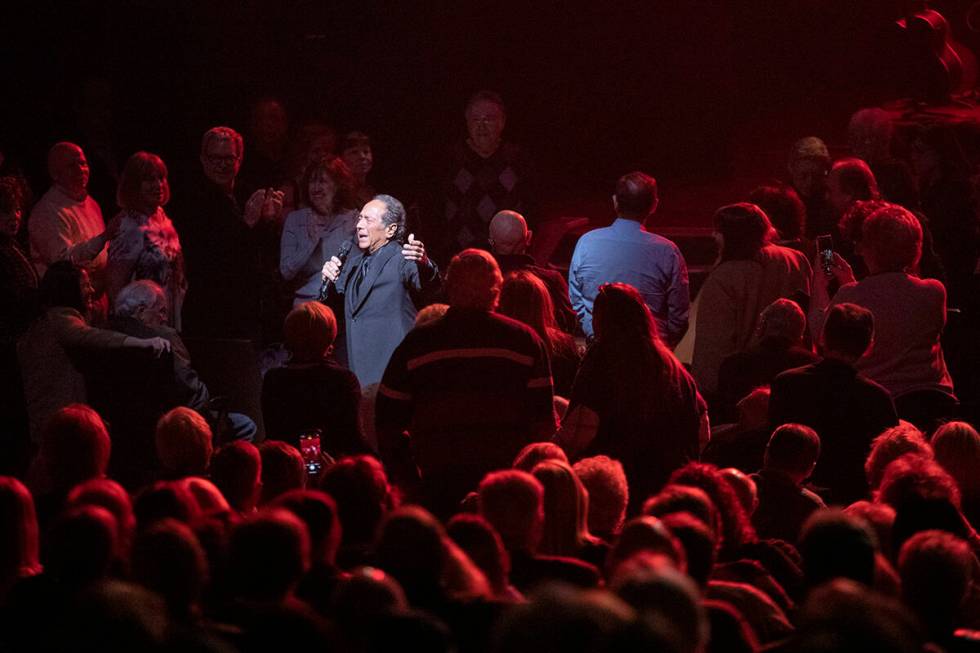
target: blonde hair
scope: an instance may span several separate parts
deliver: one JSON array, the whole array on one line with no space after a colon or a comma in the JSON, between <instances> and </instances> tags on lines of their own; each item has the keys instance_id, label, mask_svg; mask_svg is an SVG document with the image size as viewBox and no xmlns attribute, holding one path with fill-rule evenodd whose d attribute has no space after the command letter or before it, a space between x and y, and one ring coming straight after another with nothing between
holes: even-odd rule
<instances>
[{"instance_id":1,"label":"blonde hair","mask_svg":"<svg viewBox=\"0 0 980 653\"><path fill-rule=\"evenodd\" d=\"M176 472L191 474L204 474L209 466L212 450L212 431L205 418L192 409L182 406L170 410L158 420L155 433L155 444L158 457L164 468Z\"/></svg>"},{"instance_id":2,"label":"blonde hair","mask_svg":"<svg viewBox=\"0 0 980 653\"><path fill-rule=\"evenodd\" d=\"M966 422L955 421L941 425L933 434L931 442L936 460L955 480L964 498L975 499L980 497L980 435L974 427Z\"/></svg>"}]
</instances>

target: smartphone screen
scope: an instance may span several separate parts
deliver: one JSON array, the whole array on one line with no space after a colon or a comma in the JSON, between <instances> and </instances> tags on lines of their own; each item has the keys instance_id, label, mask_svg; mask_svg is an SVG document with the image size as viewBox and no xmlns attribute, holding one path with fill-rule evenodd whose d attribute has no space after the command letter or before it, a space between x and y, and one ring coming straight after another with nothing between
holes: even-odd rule
<instances>
[{"instance_id":1,"label":"smartphone screen","mask_svg":"<svg viewBox=\"0 0 980 653\"><path fill-rule=\"evenodd\" d=\"M819 255L821 266L825 274L832 275L833 257L833 240L830 234L817 235L816 244Z\"/></svg>"},{"instance_id":2,"label":"smartphone screen","mask_svg":"<svg viewBox=\"0 0 980 653\"><path fill-rule=\"evenodd\" d=\"M299 441L301 454L303 458L306 468L309 477L317 477L322 470L321 445L321 433L318 429L300 435Z\"/></svg>"}]
</instances>

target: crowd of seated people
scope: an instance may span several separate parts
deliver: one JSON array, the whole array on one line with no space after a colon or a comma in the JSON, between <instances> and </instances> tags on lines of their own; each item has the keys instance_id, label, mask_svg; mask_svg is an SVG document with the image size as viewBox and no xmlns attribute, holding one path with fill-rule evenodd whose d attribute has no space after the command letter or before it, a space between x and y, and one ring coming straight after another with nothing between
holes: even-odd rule
<instances>
[{"instance_id":1,"label":"crowd of seated people","mask_svg":"<svg viewBox=\"0 0 980 653\"><path fill-rule=\"evenodd\" d=\"M792 145L787 183L768 182L715 212L719 257L693 305L683 255L675 244L646 230L660 202L655 179L638 171L622 176L613 190L617 221L578 243L568 275L529 255L536 199L526 152L503 138L507 112L499 95L481 90L464 106L465 136L451 151L437 211L417 219L373 175L372 139L354 128L342 138L320 121L291 126L285 105L270 97L256 102L247 139L229 127L213 127L202 137L199 168L179 172L172 189L163 159L141 150L120 167L116 213L89 196L86 153L74 143L56 142L47 154L51 188L34 196L21 177L0 177L3 393L0 421L0 651L163 650L514 651L980 651L980 451L975 398L962 394L956 373L972 366L946 347L947 310L976 307L977 213L967 174L947 134L920 134L908 163L893 155L877 113L855 115L851 156L834 161L821 139L809 136ZM209 392L209 374L243 353L264 361L261 391L249 415ZM690 369L673 352L691 320L694 342ZM825 233L841 248L828 258L815 245Z\"/></svg>"}]
</instances>

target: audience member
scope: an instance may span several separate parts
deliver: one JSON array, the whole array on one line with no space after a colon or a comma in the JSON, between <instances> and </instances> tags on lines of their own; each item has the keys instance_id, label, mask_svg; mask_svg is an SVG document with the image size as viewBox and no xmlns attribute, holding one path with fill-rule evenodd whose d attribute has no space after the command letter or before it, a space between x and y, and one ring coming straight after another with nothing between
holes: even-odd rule
<instances>
[{"instance_id":1,"label":"audience member","mask_svg":"<svg viewBox=\"0 0 980 653\"><path fill-rule=\"evenodd\" d=\"M7 372L0 376L0 419L7 426L0 438L0 473L22 475L29 463L29 422L25 404L23 379L17 362L16 343L35 317L37 312L39 279L18 237L24 211L27 191L20 178L8 175L0 177L0 304L5 308L0 314L0 367Z\"/></svg>"},{"instance_id":2,"label":"audience member","mask_svg":"<svg viewBox=\"0 0 980 653\"><path fill-rule=\"evenodd\" d=\"M961 623L962 616L960 612L967 598L976 561L973 553L966 542L949 533L941 531L924 531L915 535L904 544L898 556L898 570L901 576L903 601L916 615L924 627L930 641L946 650L957 651L966 646L968 641L959 641L954 631Z\"/></svg>"},{"instance_id":3,"label":"audience member","mask_svg":"<svg viewBox=\"0 0 980 653\"><path fill-rule=\"evenodd\" d=\"M586 456L605 454L622 462L630 488L630 514L634 514L645 499L663 486L672 471L697 458L702 438L707 441L707 411L694 381L660 339L652 314L637 290L623 283L602 285L595 301L595 341L584 359L573 389L568 410L556 439L573 461Z\"/></svg>"},{"instance_id":4,"label":"audience member","mask_svg":"<svg viewBox=\"0 0 980 653\"><path fill-rule=\"evenodd\" d=\"M71 507L82 505L94 505L104 508L110 512L115 519L117 528L116 537L120 559L124 560L128 558L136 526L136 520L131 498L127 491L116 481L106 478L93 478L74 486L68 494L66 506Z\"/></svg>"},{"instance_id":5,"label":"audience member","mask_svg":"<svg viewBox=\"0 0 980 653\"><path fill-rule=\"evenodd\" d=\"M502 315L512 318L532 328L544 342L549 354L555 394L564 397L569 396L582 356L573 337L557 327L554 307L543 281L530 271L519 271L507 274L501 290L498 311Z\"/></svg>"},{"instance_id":6,"label":"audience member","mask_svg":"<svg viewBox=\"0 0 980 653\"><path fill-rule=\"evenodd\" d=\"M872 441L870 451L864 463L865 475L873 498L875 497L887 467L891 462L905 454L912 453L929 458L934 456L932 449L922 432L912 424L901 420L898 425L885 430Z\"/></svg>"},{"instance_id":7,"label":"audience member","mask_svg":"<svg viewBox=\"0 0 980 653\"><path fill-rule=\"evenodd\" d=\"M569 464L555 460L547 460L540 463L533 468L532 475L541 483L544 490L544 522L538 551L543 554L579 558L602 568L608 548L601 540L590 533L588 527L589 495Z\"/></svg>"},{"instance_id":8,"label":"audience member","mask_svg":"<svg viewBox=\"0 0 980 653\"><path fill-rule=\"evenodd\" d=\"M210 467L210 476L235 511L241 515L246 515L254 511L260 497L261 487L261 473L262 459L256 446L249 442L235 441L218 448L212 456Z\"/></svg>"},{"instance_id":9,"label":"audience member","mask_svg":"<svg viewBox=\"0 0 980 653\"><path fill-rule=\"evenodd\" d=\"M268 437L284 440L297 447L301 435L319 430L322 450L335 457L371 451L361 430L359 415L361 394L356 375L342 367L329 357L337 334L337 322L333 311L319 302L306 302L296 306L287 316L283 328L285 346L291 355L285 367L270 369L263 380L262 393L263 418Z\"/></svg>"},{"instance_id":10,"label":"audience member","mask_svg":"<svg viewBox=\"0 0 980 653\"><path fill-rule=\"evenodd\" d=\"M732 467L727 468L720 468L719 472L722 478L734 491L747 516L752 517L759 504L758 491L754 479L739 469Z\"/></svg>"},{"instance_id":11,"label":"audience member","mask_svg":"<svg viewBox=\"0 0 980 653\"><path fill-rule=\"evenodd\" d=\"M285 509L274 508L249 517L233 529L229 549L229 577L234 587L234 596L239 602L232 616L242 625L262 609L285 605L310 565L310 541L306 527L301 519Z\"/></svg>"},{"instance_id":12,"label":"audience member","mask_svg":"<svg viewBox=\"0 0 980 653\"><path fill-rule=\"evenodd\" d=\"M294 293L293 306L319 299L322 280L321 271L323 264L339 251L344 244L352 240L357 216L354 209L353 184L348 167L338 158L324 158L310 164L306 169L301 184L301 208L287 214L282 232L279 268L283 278L291 283Z\"/></svg>"},{"instance_id":13,"label":"audience member","mask_svg":"<svg viewBox=\"0 0 980 653\"><path fill-rule=\"evenodd\" d=\"M712 397L718 393L718 376L721 365L727 356L748 348L753 342L762 310L779 298L800 298L810 293L810 265L802 253L770 243L775 232L767 216L754 204L742 203L722 207L714 215L714 225L721 242L721 251L718 265L709 273L699 296L699 313L707 319L697 320L692 366L692 371L702 393Z\"/></svg>"},{"instance_id":14,"label":"audience member","mask_svg":"<svg viewBox=\"0 0 980 653\"><path fill-rule=\"evenodd\" d=\"M715 505L706 492L698 487L688 485L671 483L667 485L657 494L648 498L643 505L642 514L663 518L673 514L686 513L694 517L710 529L712 536L720 541L723 535L723 526Z\"/></svg>"},{"instance_id":15,"label":"audience member","mask_svg":"<svg viewBox=\"0 0 980 653\"><path fill-rule=\"evenodd\" d=\"M707 617L701 604L698 588L689 577L672 566L664 557L642 553L635 556L622 565L617 576L610 581L614 592L642 614L669 624L678 636L677 641L681 646L680 650L690 653L699 653L703 651L709 637Z\"/></svg>"},{"instance_id":16,"label":"audience member","mask_svg":"<svg viewBox=\"0 0 980 653\"><path fill-rule=\"evenodd\" d=\"M6 605L8 594L15 583L22 579L39 574L41 570L39 552L40 542L38 525L33 498L29 490L19 480L3 475L0 479L0 532L4 533L0 539L0 605Z\"/></svg>"},{"instance_id":17,"label":"audience member","mask_svg":"<svg viewBox=\"0 0 980 653\"><path fill-rule=\"evenodd\" d=\"M556 460L567 463L568 459L563 449L553 442L533 442L522 448L515 458L512 467L518 470L530 473L538 464L547 460Z\"/></svg>"},{"instance_id":18,"label":"audience member","mask_svg":"<svg viewBox=\"0 0 980 653\"><path fill-rule=\"evenodd\" d=\"M336 558L341 539L341 528L336 504L330 496L320 491L307 489L305 490L292 490L278 496L273 502L272 506L285 509L301 519L306 526L310 539L310 567L297 587L296 596L307 603L322 615L327 614L332 594L342 575L336 565Z\"/></svg>"},{"instance_id":19,"label":"audience member","mask_svg":"<svg viewBox=\"0 0 980 653\"><path fill-rule=\"evenodd\" d=\"M120 220L113 220L106 228L100 207L88 194L89 167L84 152L74 143L58 142L48 152L48 172L54 184L34 205L28 223L30 241L31 259L39 276L43 278L49 266L58 261L66 260L85 268L93 281L93 299L99 307L97 315L105 317L104 295L106 288L105 272L107 263L106 244L119 233Z\"/></svg>"},{"instance_id":20,"label":"audience member","mask_svg":"<svg viewBox=\"0 0 980 653\"><path fill-rule=\"evenodd\" d=\"M758 473L753 475L758 493L758 507L751 517L759 537L781 539L791 543L796 542L802 527L811 513L826 506L822 499L803 485L812 472L820 454L820 438L812 428L796 424L786 424L777 428L773 433L766 450L764 466Z\"/></svg>"},{"instance_id":21,"label":"audience member","mask_svg":"<svg viewBox=\"0 0 980 653\"><path fill-rule=\"evenodd\" d=\"M533 235L522 215L514 211L505 210L497 213L490 222L489 243L493 254L504 276L514 272L524 271L532 273L544 283L551 298L554 309L554 317L558 327L566 333L573 334L578 327L578 319L570 303L568 283L561 273L548 267L541 267L527 252Z\"/></svg>"},{"instance_id":22,"label":"audience member","mask_svg":"<svg viewBox=\"0 0 980 653\"><path fill-rule=\"evenodd\" d=\"M166 297L166 323L178 331L182 329L182 306L187 287L181 243L170 219L162 208L170 201L170 190L165 163L157 156L147 152L137 152L129 158L121 176L117 193L119 206L122 210L118 217L119 231L109 246L106 274L109 301L113 306L119 293L129 282L145 279L155 282L164 290Z\"/></svg>"},{"instance_id":23,"label":"audience member","mask_svg":"<svg viewBox=\"0 0 980 653\"><path fill-rule=\"evenodd\" d=\"M881 595L854 581L838 578L813 591L800 611L798 630L787 644L787 650L812 653L831 653L869 651L873 650L883 653L916 653L923 650L925 639L913 616L895 600Z\"/></svg>"},{"instance_id":24,"label":"audience member","mask_svg":"<svg viewBox=\"0 0 980 653\"><path fill-rule=\"evenodd\" d=\"M187 268L188 288L183 314L183 326L187 335L202 338L257 338L259 327L259 289L262 273L261 251L276 235L275 217L281 208L282 194L259 189L246 202L242 184L236 184L242 161L244 145L241 135L227 127L216 127L207 131L202 138L200 154L202 173L175 193L174 212L181 235Z\"/></svg>"},{"instance_id":25,"label":"audience member","mask_svg":"<svg viewBox=\"0 0 980 653\"><path fill-rule=\"evenodd\" d=\"M377 530L385 515L399 505L399 498L394 488L390 485L384 468L376 458L364 455L343 458L325 470L320 480L320 488L335 500L342 529L342 538L336 561L342 569L350 569L367 563Z\"/></svg>"},{"instance_id":26,"label":"audience member","mask_svg":"<svg viewBox=\"0 0 980 653\"><path fill-rule=\"evenodd\" d=\"M88 323L91 314L94 292L86 271L67 261L60 261L52 264L41 283L40 300L44 311L18 342L18 355L30 423L31 440L36 443L45 420L59 409L73 403L87 400L84 378L70 354L79 350L96 350L122 348L150 349L156 356L171 348L169 342L160 337L136 338L119 333L90 327Z\"/></svg>"},{"instance_id":27,"label":"audience member","mask_svg":"<svg viewBox=\"0 0 980 653\"><path fill-rule=\"evenodd\" d=\"M541 339L528 327L494 313L503 279L490 253L471 249L458 254L449 266L446 283L450 308L442 319L409 332L393 354L380 387L376 405L376 423L382 456L406 467L408 441L422 477L424 503L442 517L449 514L487 472L508 467L520 448L530 442L549 438L556 428L551 377L547 352Z\"/></svg>"},{"instance_id":28,"label":"audience member","mask_svg":"<svg viewBox=\"0 0 980 653\"><path fill-rule=\"evenodd\" d=\"M593 306L601 287L608 283L624 283L636 288L654 318L658 334L669 347L675 347L687 331L690 303L686 262L677 246L671 241L645 230L643 225L657 209L659 200L656 180L641 172L632 172L618 179L612 203L618 216L611 226L585 233L576 244L569 270L569 294L583 331L588 339L594 338Z\"/></svg>"},{"instance_id":29,"label":"audience member","mask_svg":"<svg viewBox=\"0 0 980 653\"><path fill-rule=\"evenodd\" d=\"M142 531L134 540L132 556L132 579L147 589L157 593L165 600L169 617L176 622L192 627L201 616L201 602L205 585L208 581L208 566L204 551L193 532L187 525L173 519L165 519Z\"/></svg>"},{"instance_id":30,"label":"audience member","mask_svg":"<svg viewBox=\"0 0 980 653\"><path fill-rule=\"evenodd\" d=\"M89 407L81 404L71 404L55 412L46 422L40 438L40 446L31 475L33 492L41 526L46 526L62 507L70 490L76 485L90 479L104 477L109 461L112 444L106 426L99 415Z\"/></svg>"},{"instance_id":31,"label":"audience member","mask_svg":"<svg viewBox=\"0 0 980 653\"><path fill-rule=\"evenodd\" d=\"M488 224L497 212L507 209L521 212L526 215L534 215L534 167L525 149L502 139L506 121L506 109L501 97L492 91L482 90L473 94L467 102L465 110L467 138L450 149L448 158L439 177L438 205L433 207L433 213L439 215L439 222L430 231L440 237L433 250L441 264L446 261L465 248L488 249Z\"/></svg>"},{"instance_id":32,"label":"audience member","mask_svg":"<svg viewBox=\"0 0 980 653\"><path fill-rule=\"evenodd\" d=\"M515 469L489 473L479 484L478 499L480 513L498 532L511 560L510 581L517 589L525 593L544 582L557 580L581 587L595 587L599 580L599 573L596 567L585 562L569 558L537 554L537 548L542 536L544 520L544 490L540 482L530 474Z\"/></svg>"},{"instance_id":33,"label":"audience member","mask_svg":"<svg viewBox=\"0 0 980 653\"><path fill-rule=\"evenodd\" d=\"M624 468L619 461L603 455L580 459L573 466L573 470L586 489L589 497L588 520L588 528L591 533L607 542L612 542L618 535L624 523L629 499L629 489Z\"/></svg>"},{"instance_id":34,"label":"audience member","mask_svg":"<svg viewBox=\"0 0 980 653\"><path fill-rule=\"evenodd\" d=\"M817 234L829 233L833 226L834 217L827 196L827 179L831 166L831 160L827 146L821 139L812 136L799 139L793 145L789 153L788 170L791 184L806 207L805 237L812 241Z\"/></svg>"},{"instance_id":35,"label":"audience member","mask_svg":"<svg viewBox=\"0 0 980 653\"><path fill-rule=\"evenodd\" d=\"M815 361L816 357L804 339L806 328L806 317L799 305L790 299L780 298L763 309L759 317L756 342L744 350L727 356L722 362L718 374L718 405L712 415L714 423L720 423L731 421L733 409L739 401L748 395L753 389L771 384L776 375L786 370L803 366Z\"/></svg>"},{"instance_id":36,"label":"audience member","mask_svg":"<svg viewBox=\"0 0 980 653\"><path fill-rule=\"evenodd\" d=\"M291 445L281 441L270 440L261 443L258 447L261 458L261 495L260 504L266 504L287 491L304 488L306 484L306 466L300 451Z\"/></svg>"},{"instance_id":37,"label":"audience member","mask_svg":"<svg viewBox=\"0 0 980 653\"><path fill-rule=\"evenodd\" d=\"M157 423L155 434L155 450L164 475L171 478L182 478L188 476L203 476L207 474L213 449L211 429L206 420L197 412L186 407L177 407L164 414Z\"/></svg>"},{"instance_id":38,"label":"audience member","mask_svg":"<svg viewBox=\"0 0 980 653\"><path fill-rule=\"evenodd\" d=\"M243 157L241 173L242 182L251 189L279 186L285 177L285 168L289 130L289 119L286 108L281 100L275 97L268 96L259 98L252 104L249 118L248 147Z\"/></svg>"},{"instance_id":39,"label":"audience member","mask_svg":"<svg viewBox=\"0 0 980 653\"><path fill-rule=\"evenodd\" d=\"M253 439L257 430L256 424L247 415L222 409L220 400L213 402L209 390L193 367L186 345L176 330L165 324L167 298L162 288L151 280L139 280L129 284L116 295L115 313L110 321L110 327L130 336L143 338L160 337L170 342L172 355L153 362L147 355L130 355L126 352L87 358L86 377L91 403L106 414L108 419L130 435L124 447L118 451L126 460L113 461L114 473L119 474L130 461L138 461L143 457L132 450L152 440L152 432L159 417L169 409L180 406L195 410L207 419L213 430L216 443L231 439Z\"/></svg>"},{"instance_id":40,"label":"audience member","mask_svg":"<svg viewBox=\"0 0 980 653\"><path fill-rule=\"evenodd\" d=\"M869 588L873 586L875 575L875 558L877 546L873 533L860 521L834 509L823 509L814 513L806 520L800 533L798 549L803 559L803 568L807 586L811 592L822 584L837 578L844 578L860 583Z\"/></svg>"},{"instance_id":41,"label":"audience member","mask_svg":"<svg viewBox=\"0 0 980 653\"><path fill-rule=\"evenodd\" d=\"M829 306L844 303L856 304L869 310L874 316L876 336L873 349L857 363L856 368L870 379L882 385L893 397L899 415L921 426L948 415L957 402L943 356L940 339L946 320L946 295L942 284L934 280L917 279L908 272L921 257L922 229L917 219L906 210L897 206L888 206L873 213L863 224L859 252L869 269L869 276L856 283L849 265L836 254L831 269L841 287L832 300L828 296L826 276L819 269L814 276L814 294L810 309L810 326L814 336L820 333Z\"/></svg>"},{"instance_id":42,"label":"audience member","mask_svg":"<svg viewBox=\"0 0 980 653\"><path fill-rule=\"evenodd\" d=\"M769 217L772 224L777 233L776 245L804 251L803 238L805 231L806 209L801 199L792 186L779 183L757 187L748 197L747 201L758 206Z\"/></svg>"},{"instance_id":43,"label":"audience member","mask_svg":"<svg viewBox=\"0 0 980 653\"><path fill-rule=\"evenodd\" d=\"M780 374L773 382L769 413L771 425L798 423L814 429L819 435L821 443L820 461L813 473L813 483L828 490L828 502L843 505L867 497L868 490L862 465L873 439L886 428L898 423L890 396L884 388L857 371L860 360L872 345L877 324L870 311L853 304L837 304L829 312L822 331L821 346L823 357L819 362Z\"/></svg>"},{"instance_id":44,"label":"audience member","mask_svg":"<svg viewBox=\"0 0 980 653\"><path fill-rule=\"evenodd\" d=\"M496 600L508 602L519 602L523 597L510 583L510 558L499 535L490 523L479 515L462 513L451 517L446 527L448 536L463 550L485 575Z\"/></svg>"},{"instance_id":45,"label":"audience member","mask_svg":"<svg viewBox=\"0 0 980 653\"><path fill-rule=\"evenodd\" d=\"M710 439L702 451L700 460L722 467L733 467L747 473L753 473L762 467L764 451L772 432L769 426L769 404L771 392L769 385L756 388L736 403L735 408L737 417L735 423L712 426Z\"/></svg>"},{"instance_id":46,"label":"audience member","mask_svg":"<svg viewBox=\"0 0 980 653\"><path fill-rule=\"evenodd\" d=\"M39 277L22 247L18 237L25 208L25 189L20 180L12 176L0 177L0 273L0 301L6 308L0 320L0 343L3 347L5 359L9 354L8 350L35 316Z\"/></svg>"},{"instance_id":47,"label":"audience member","mask_svg":"<svg viewBox=\"0 0 980 653\"><path fill-rule=\"evenodd\" d=\"M347 166L353 176L353 197L359 207L369 202L376 195L376 191L368 180L374 164L374 154L370 137L362 131L351 131L344 136L339 147L340 157Z\"/></svg>"},{"instance_id":48,"label":"audience member","mask_svg":"<svg viewBox=\"0 0 980 653\"><path fill-rule=\"evenodd\" d=\"M133 506L134 512L137 522L137 532L144 530L165 519L173 519L192 526L199 520L200 516L199 504L187 484L180 481L159 481L144 487L135 496Z\"/></svg>"},{"instance_id":49,"label":"audience member","mask_svg":"<svg viewBox=\"0 0 980 653\"><path fill-rule=\"evenodd\" d=\"M933 435L931 441L936 461L954 478L960 491L962 510L972 525L980 525L980 436L975 428L966 422L949 422L939 427Z\"/></svg>"}]
</instances>

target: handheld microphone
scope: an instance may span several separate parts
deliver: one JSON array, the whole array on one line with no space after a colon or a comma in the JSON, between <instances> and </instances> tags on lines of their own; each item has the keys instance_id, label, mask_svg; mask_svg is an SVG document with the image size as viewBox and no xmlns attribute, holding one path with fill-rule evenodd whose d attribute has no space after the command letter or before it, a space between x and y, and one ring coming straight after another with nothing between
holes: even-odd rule
<instances>
[{"instance_id":1,"label":"handheld microphone","mask_svg":"<svg viewBox=\"0 0 980 653\"><path fill-rule=\"evenodd\" d=\"M342 266L344 264L354 244L354 238L351 238L343 243L335 256L340 260ZM322 302L327 298L332 281L326 278L324 278L321 285L318 299Z\"/></svg>"}]
</instances>

